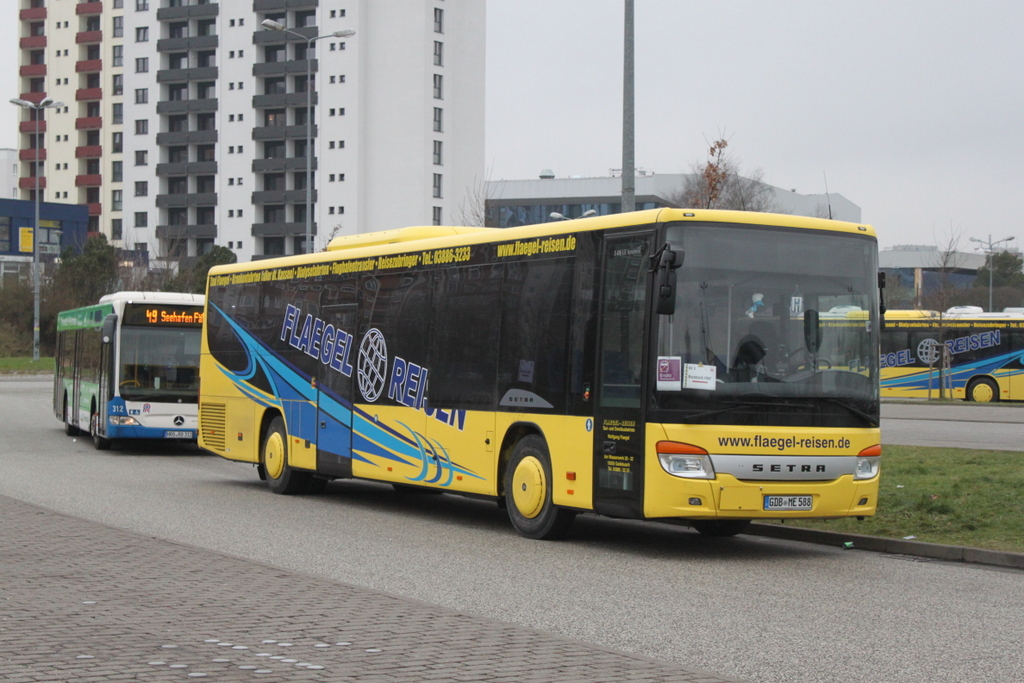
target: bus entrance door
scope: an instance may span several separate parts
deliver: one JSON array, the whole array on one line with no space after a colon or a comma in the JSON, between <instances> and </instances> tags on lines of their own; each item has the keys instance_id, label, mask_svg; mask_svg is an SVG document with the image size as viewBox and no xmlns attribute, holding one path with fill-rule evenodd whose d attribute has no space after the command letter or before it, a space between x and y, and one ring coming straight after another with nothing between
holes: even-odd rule
<instances>
[{"instance_id":1,"label":"bus entrance door","mask_svg":"<svg viewBox=\"0 0 1024 683\"><path fill-rule=\"evenodd\" d=\"M603 279L597 360L598 366L598 381L594 419L594 511L615 517L640 518L643 512L644 448L643 409L644 355L649 269L653 232L646 232L612 236L606 241L602 258Z\"/></svg>"},{"instance_id":2,"label":"bus entrance door","mask_svg":"<svg viewBox=\"0 0 1024 683\"><path fill-rule=\"evenodd\" d=\"M357 350L351 348L353 344L352 332L355 328L357 308L355 304L325 306L320 310L328 333L323 336L329 340L330 350L324 354L330 356L327 362L318 364L317 395L317 471L322 474L342 478L352 477L351 447L352 443L353 368Z\"/></svg>"}]
</instances>

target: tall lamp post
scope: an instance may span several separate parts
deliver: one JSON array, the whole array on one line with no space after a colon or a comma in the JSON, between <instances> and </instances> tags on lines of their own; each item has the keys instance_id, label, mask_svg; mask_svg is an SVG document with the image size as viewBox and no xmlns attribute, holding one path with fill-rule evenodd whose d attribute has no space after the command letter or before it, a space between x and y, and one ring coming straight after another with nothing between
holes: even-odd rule
<instances>
[{"instance_id":1,"label":"tall lamp post","mask_svg":"<svg viewBox=\"0 0 1024 683\"><path fill-rule=\"evenodd\" d=\"M993 241L990 234L987 241L971 237L968 241L979 243L983 246L985 252L988 256L989 284L989 302L988 311L992 313L993 307L993 281L994 259L995 252L994 249L995 245L1014 240L1014 236L1010 236L1002 239Z\"/></svg>"},{"instance_id":2,"label":"tall lamp post","mask_svg":"<svg viewBox=\"0 0 1024 683\"><path fill-rule=\"evenodd\" d=\"M38 103L16 98L10 99L11 103L36 113L33 118L36 123L35 132L36 165L35 170L33 248L33 289L34 293L33 310L33 361L38 363L40 356L40 275L39 248L40 226L40 197L41 191L39 179L44 176L41 172L42 166L41 154L42 146L42 127L41 123L44 119L43 109L63 107L63 102L56 102L47 96Z\"/></svg>"},{"instance_id":3,"label":"tall lamp post","mask_svg":"<svg viewBox=\"0 0 1024 683\"><path fill-rule=\"evenodd\" d=\"M621 176L621 212L625 213L635 211L635 160L634 156L635 138L634 95L634 0L625 0L624 27L624 74L623 97L622 165Z\"/></svg>"},{"instance_id":4,"label":"tall lamp post","mask_svg":"<svg viewBox=\"0 0 1024 683\"><path fill-rule=\"evenodd\" d=\"M312 73L312 66L313 44L320 39L330 37L342 38L354 35L356 31L348 29L311 37L307 37L297 32L287 28L284 24L270 19L264 19L260 25L269 30L278 31L295 36L307 42L306 60L307 64L306 99L306 199L305 252L309 254L312 250L312 214L313 210L312 191L312 140L313 120L312 97L313 88Z\"/></svg>"}]
</instances>

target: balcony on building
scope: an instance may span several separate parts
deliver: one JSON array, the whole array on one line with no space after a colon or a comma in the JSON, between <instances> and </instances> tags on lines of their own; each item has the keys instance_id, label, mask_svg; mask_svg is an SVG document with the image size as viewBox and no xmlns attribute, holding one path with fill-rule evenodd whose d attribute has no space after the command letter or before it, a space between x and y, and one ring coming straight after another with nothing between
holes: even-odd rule
<instances>
[{"instance_id":1,"label":"balcony on building","mask_svg":"<svg viewBox=\"0 0 1024 683\"><path fill-rule=\"evenodd\" d=\"M165 38L157 40L157 51L162 53L165 52L182 52L192 50L215 49L219 46L219 38L216 34L206 36L196 36L176 38Z\"/></svg>"},{"instance_id":2,"label":"balcony on building","mask_svg":"<svg viewBox=\"0 0 1024 683\"><path fill-rule=\"evenodd\" d=\"M19 122L19 132L24 133L45 133L47 130L47 124L46 120L31 120L29 121L23 121Z\"/></svg>"},{"instance_id":3,"label":"balcony on building","mask_svg":"<svg viewBox=\"0 0 1024 683\"><path fill-rule=\"evenodd\" d=\"M21 66L19 70L20 76L24 77L41 76L47 76L47 64L30 64Z\"/></svg>"},{"instance_id":4,"label":"balcony on building","mask_svg":"<svg viewBox=\"0 0 1024 683\"><path fill-rule=\"evenodd\" d=\"M263 45L284 43L297 41L298 37L285 33L284 31L268 30L262 29L254 32L253 37L253 43L257 45ZM289 30L302 36L306 39L317 37L319 29L315 26L289 28ZM280 2L278 2L278 9L280 9Z\"/></svg>"},{"instance_id":5,"label":"balcony on building","mask_svg":"<svg viewBox=\"0 0 1024 683\"><path fill-rule=\"evenodd\" d=\"M102 145L87 145L85 146L80 146L76 147L75 156L77 158L97 158L102 157Z\"/></svg>"},{"instance_id":6,"label":"balcony on building","mask_svg":"<svg viewBox=\"0 0 1024 683\"><path fill-rule=\"evenodd\" d=\"M212 175L217 173L218 162L214 161L194 161L192 162L168 163L157 164L156 169L156 175L159 177L177 176L190 174L197 175Z\"/></svg>"},{"instance_id":7,"label":"balcony on building","mask_svg":"<svg viewBox=\"0 0 1024 683\"><path fill-rule=\"evenodd\" d=\"M22 37L19 42L19 48L24 49L43 48L47 47L47 36L43 35L41 36L32 36Z\"/></svg>"},{"instance_id":8,"label":"balcony on building","mask_svg":"<svg viewBox=\"0 0 1024 683\"><path fill-rule=\"evenodd\" d=\"M19 19L23 21L44 20L47 18L47 7L38 7L36 8L28 8L20 10Z\"/></svg>"},{"instance_id":9,"label":"balcony on building","mask_svg":"<svg viewBox=\"0 0 1024 683\"><path fill-rule=\"evenodd\" d=\"M37 177L31 176L29 177L23 177L19 178L19 188L28 190L39 189L44 189L47 187L46 176L41 176Z\"/></svg>"},{"instance_id":10,"label":"balcony on building","mask_svg":"<svg viewBox=\"0 0 1024 683\"><path fill-rule=\"evenodd\" d=\"M306 170L306 157L292 157L290 158L256 159L252 160L252 172L278 172ZM312 169L317 171L318 163L318 157L312 158Z\"/></svg>"},{"instance_id":11,"label":"balcony on building","mask_svg":"<svg viewBox=\"0 0 1024 683\"><path fill-rule=\"evenodd\" d=\"M256 12L280 10L290 9L294 10L307 9L313 9L319 7L319 0L253 0L253 11Z\"/></svg>"},{"instance_id":12,"label":"balcony on building","mask_svg":"<svg viewBox=\"0 0 1024 683\"><path fill-rule=\"evenodd\" d=\"M315 59L311 60L286 60L274 62L264 62L253 64L252 74L255 76L268 76L292 74L305 74L311 70L315 74L318 70L318 60Z\"/></svg>"},{"instance_id":13,"label":"balcony on building","mask_svg":"<svg viewBox=\"0 0 1024 683\"><path fill-rule=\"evenodd\" d=\"M97 129L102 127L102 117L96 116L91 117L80 117L75 120L75 128L78 130L82 130Z\"/></svg>"},{"instance_id":14,"label":"balcony on building","mask_svg":"<svg viewBox=\"0 0 1024 683\"><path fill-rule=\"evenodd\" d=\"M76 91L76 101L95 100L102 99L102 88L83 88Z\"/></svg>"},{"instance_id":15,"label":"balcony on building","mask_svg":"<svg viewBox=\"0 0 1024 683\"><path fill-rule=\"evenodd\" d=\"M306 230L306 226L305 222L297 222L283 223L253 223L251 231L252 236L282 236L304 235ZM317 235L317 225L314 221L312 225L312 233Z\"/></svg>"},{"instance_id":16,"label":"balcony on building","mask_svg":"<svg viewBox=\"0 0 1024 683\"><path fill-rule=\"evenodd\" d=\"M215 224L207 225L186 224L184 225L158 225L156 231L156 236L161 239L176 240L185 239L190 237L203 238L217 238L217 227Z\"/></svg>"},{"instance_id":17,"label":"balcony on building","mask_svg":"<svg viewBox=\"0 0 1024 683\"><path fill-rule=\"evenodd\" d=\"M81 31L76 34L76 44L97 43L102 42L103 38L103 34L102 30L97 30L93 31Z\"/></svg>"},{"instance_id":18,"label":"balcony on building","mask_svg":"<svg viewBox=\"0 0 1024 683\"><path fill-rule=\"evenodd\" d=\"M97 216L102 215L102 205L99 203L87 203L89 217L90 216Z\"/></svg>"},{"instance_id":19,"label":"balcony on building","mask_svg":"<svg viewBox=\"0 0 1024 683\"><path fill-rule=\"evenodd\" d=\"M157 10L157 21L163 21L210 18L217 17L219 13L219 4L199 4L174 7L162 7Z\"/></svg>"},{"instance_id":20,"label":"balcony on building","mask_svg":"<svg viewBox=\"0 0 1024 683\"><path fill-rule=\"evenodd\" d=\"M162 208L192 206L217 206L217 193L200 193L194 192L185 194L165 194L157 195L156 200L156 206Z\"/></svg>"},{"instance_id":21,"label":"balcony on building","mask_svg":"<svg viewBox=\"0 0 1024 683\"><path fill-rule=\"evenodd\" d=\"M257 141L266 140L304 139L307 137L307 125L294 125L292 126L267 126L257 127L252 129L252 139ZM317 137L317 127L313 126L312 137Z\"/></svg>"},{"instance_id":22,"label":"balcony on building","mask_svg":"<svg viewBox=\"0 0 1024 683\"><path fill-rule=\"evenodd\" d=\"M19 159L22 161L42 161L47 159L47 152L46 148L30 148L28 149L23 149L19 150Z\"/></svg>"},{"instance_id":23,"label":"balcony on building","mask_svg":"<svg viewBox=\"0 0 1024 683\"><path fill-rule=\"evenodd\" d=\"M92 59L90 60L81 60L77 62L75 69L77 73L93 72L102 71L102 59Z\"/></svg>"},{"instance_id":24,"label":"balcony on building","mask_svg":"<svg viewBox=\"0 0 1024 683\"><path fill-rule=\"evenodd\" d=\"M201 144L214 143L218 142L218 130L202 130L200 131L165 132L157 134L157 144L161 146L195 144Z\"/></svg>"},{"instance_id":25,"label":"balcony on building","mask_svg":"<svg viewBox=\"0 0 1024 683\"><path fill-rule=\"evenodd\" d=\"M306 203L306 193L305 189L298 189L296 190L270 190L256 191L251 193L251 201L254 205L295 203L302 204ZM312 193L312 200L315 204L318 200L318 192L314 189Z\"/></svg>"},{"instance_id":26,"label":"balcony on building","mask_svg":"<svg viewBox=\"0 0 1024 683\"><path fill-rule=\"evenodd\" d=\"M167 82L199 80L214 80L218 78L218 67L214 66L207 67L199 67L180 69L166 69L157 71L157 81L161 83Z\"/></svg>"},{"instance_id":27,"label":"balcony on building","mask_svg":"<svg viewBox=\"0 0 1024 683\"><path fill-rule=\"evenodd\" d=\"M281 93L257 95L252 98L252 107L257 109L266 108L291 107L303 107L307 105L306 98L307 94L304 92L297 92L295 93ZM312 105L318 104L318 92L312 92Z\"/></svg>"},{"instance_id":28,"label":"balcony on building","mask_svg":"<svg viewBox=\"0 0 1024 683\"><path fill-rule=\"evenodd\" d=\"M218 102L217 98L209 98L205 99L181 100L168 100L157 102L157 114L171 114L192 112L197 113L216 112L218 109Z\"/></svg>"},{"instance_id":29,"label":"balcony on building","mask_svg":"<svg viewBox=\"0 0 1024 683\"><path fill-rule=\"evenodd\" d=\"M101 14L103 10L103 3L98 1L92 2L79 2L76 6L76 15L92 15Z\"/></svg>"},{"instance_id":30,"label":"balcony on building","mask_svg":"<svg viewBox=\"0 0 1024 683\"><path fill-rule=\"evenodd\" d=\"M82 175L77 175L75 179L75 187L96 187L102 185L102 176L99 174L84 174Z\"/></svg>"},{"instance_id":31,"label":"balcony on building","mask_svg":"<svg viewBox=\"0 0 1024 683\"><path fill-rule=\"evenodd\" d=\"M47 97L45 90L41 92L29 92L21 93L20 96L21 99L37 104Z\"/></svg>"}]
</instances>

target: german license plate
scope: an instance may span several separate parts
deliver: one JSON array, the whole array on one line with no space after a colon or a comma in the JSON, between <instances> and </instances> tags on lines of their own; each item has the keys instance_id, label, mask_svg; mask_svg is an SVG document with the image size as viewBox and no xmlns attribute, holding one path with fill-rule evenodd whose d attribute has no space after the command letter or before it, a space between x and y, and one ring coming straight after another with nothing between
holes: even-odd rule
<instances>
[{"instance_id":1,"label":"german license plate","mask_svg":"<svg viewBox=\"0 0 1024 683\"><path fill-rule=\"evenodd\" d=\"M189 439L194 438L193 432L188 430L184 431L165 431L165 438L172 438Z\"/></svg>"},{"instance_id":2,"label":"german license plate","mask_svg":"<svg viewBox=\"0 0 1024 683\"><path fill-rule=\"evenodd\" d=\"M768 511L771 510L808 510L812 509L813 497L808 495L798 496L775 496L769 495L764 497L764 510Z\"/></svg>"}]
</instances>

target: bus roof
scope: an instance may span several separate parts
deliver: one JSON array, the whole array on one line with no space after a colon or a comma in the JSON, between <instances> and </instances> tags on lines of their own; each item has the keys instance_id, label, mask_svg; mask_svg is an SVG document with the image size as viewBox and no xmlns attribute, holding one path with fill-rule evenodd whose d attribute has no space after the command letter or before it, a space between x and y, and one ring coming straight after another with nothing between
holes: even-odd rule
<instances>
[{"instance_id":1,"label":"bus roof","mask_svg":"<svg viewBox=\"0 0 1024 683\"><path fill-rule=\"evenodd\" d=\"M456 226L419 226L333 238L325 252L287 256L248 262L216 266L209 271L211 275L249 272L277 268L320 264L345 259L358 259L414 251L508 241L525 240L621 227L649 225L666 222L692 222L761 225L829 231L875 237L875 229L869 225L802 216L754 212L665 208L505 228L491 228Z\"/></svg>"},{"instance_id":2,"label":"bus roof","mask_svg":"<svg viewBox=\"0 0 1024 683\"><path fill-rule=\"evenodd\" d=\"M886 311L885 316L886 320L912 320L923 319L938 320L942 319L949 320L1019 320L1024 319L1024 310L1007 309L1001 312L985 312L979 307L966 307L954 307L949 309L944 313L932 310L906 309L891 309Z\"/></svg>"},{"instance_id":3,"label":"bus roof","mask_svg":"<svg viewBox=\"0 0 1024 683\"><path fill-rule=\"evenodd\" d=\"M118 301L130 302L141 301L156 303L170 303L203 305L206 297L202 294L186 293L164 292L126 291L122 291L106 295L100 298L100 303L112 303Z\"/></svg>"}]
</instances>

